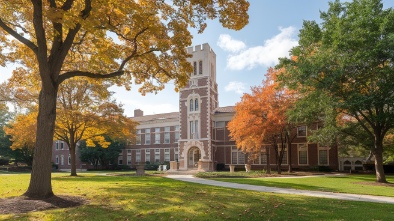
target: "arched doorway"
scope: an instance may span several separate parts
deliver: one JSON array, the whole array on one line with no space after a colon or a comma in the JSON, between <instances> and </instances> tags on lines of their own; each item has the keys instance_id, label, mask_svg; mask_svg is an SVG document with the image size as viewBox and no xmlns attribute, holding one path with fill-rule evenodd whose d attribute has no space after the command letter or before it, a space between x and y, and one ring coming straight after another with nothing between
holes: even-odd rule
<instances>
[{"instance_id":1,"label":"arched doorway","mask_svg":"<svg viewBox=\"0 0 394 221\"><path fill-rule=\"evenodd\" d=\"M201 156L201 154L199 148L194 146L195 147L191 147L188 152L188 168L193 169L197 169L198 167L198 161L200 160Z\"/></svg>"}]
</instances>

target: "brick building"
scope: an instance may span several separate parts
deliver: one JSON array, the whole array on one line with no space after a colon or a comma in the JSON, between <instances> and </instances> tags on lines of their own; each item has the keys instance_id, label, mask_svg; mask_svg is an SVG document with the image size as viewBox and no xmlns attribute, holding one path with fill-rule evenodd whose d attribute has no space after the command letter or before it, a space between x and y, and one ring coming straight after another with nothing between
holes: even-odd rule
<instances>
[{"instance_id":1,"label":"brick building","mask_svg":"<svg viewBox=\"0 0 394 221\"><path fill-rule=\"evenodd\" d=\"M217 164L224 165L227 169L230 164L241 168L247 161L245 154L238 150L234 141L230 140L227 125L234 115L234 106L219 107L218 96L218 87L216 81L216 55L207 43L193 47L186 48L192 56L189 60L194 68L188 84L179 92L179 112L166 113L151 115L144 115L142 110L135 110L132 119L138 122L137 131L137 138L135 143L126 147L118 157L118 164L133 167L138 164L145 163L161 163L173 161L178 162L179 170L189 170L196 169L204 171L216 170ZM325 166L333 170L338 170L338 153L336 147L324 147L317 144L307 143L306 138L309 130L307 126L301 125L293 129L294 139L291 150L292 164L294 169L308 169ZM53 144L53 162L59 165L59 169L69 169L69 153L65 143L59 141ZM260 155L252 164L252 169L264 169L267 164L267 154L264 147ZM274 150L271 146L269 150L271 167L275 168ZM80 161L77 156L77 169L86 169L89 165ZM288 150L286 150L282 164L283 168L288 167ZM311 125L314 130L318 125Z\"/></svg>"},{"instance_id":2,"label":"brick building","mask_svg":"<svg viewBox=\"0 0 394 221\"><path fill-rule=\"evenodd\" d=\"M234 106L219 107L218 96L218 87L216 81L216 55L207 43L186 49L192 56L189 60L194 68L188 84L179 92L179 112L166 113L144 116L142 110L135 110L133 120L139 122L137 129L137 140L135 144L127 146L119 158L118 163L131 166L144 162L161 163L172 161L178 161L179 170L199 169L205 171L216 170L216 164L227 166L231 164L241 167L247 160L244 154L236 148L235 142L230 140L227 125L234 115ZM293 142L291 150L292 162L293 167L297 169L309 169L321 166L326 166L333 170L338 170L338 156L336 147L324 147L317 144L307 143L306 138L308 131L308 126L300 125L292 131L296 137ZM267 164L267 154L264 149L260 156L253 162L252 168L264 169ZM270 161L271 167L275 168L274 149L269 150L271 156ZM289 160L286 149L282 165L287 168ZM318 125L311 125L312 129Z\"/></svg>"}]
</instances>

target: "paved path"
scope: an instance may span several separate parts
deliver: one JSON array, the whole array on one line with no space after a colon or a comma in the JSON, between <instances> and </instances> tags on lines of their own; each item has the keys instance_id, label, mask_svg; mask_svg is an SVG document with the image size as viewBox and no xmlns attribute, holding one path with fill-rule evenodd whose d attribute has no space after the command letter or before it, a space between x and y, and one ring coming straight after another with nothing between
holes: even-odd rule
<instances>
[{"instance_id":1,"label":"paved path","mask_svg":"<svg viewBox=\"0 0 394 221\"><path fill-rule=\"evenodd\" d=\"M167 177L177 180L202 184L216 186L231 188L249 190L261 192L266 192L284 194L289 194L316 197L328 198L344 200L361 201L367 202L386 203L394 204L394 197L375 196L369 195L350 194L340 193L327 192L317 191L312 191L292 189L279 188L273 187L260 186L245 184L241 184L225 182L218 181L199 178L197 178L192 175L167 175Z\"/></svg>"}]
</instances>

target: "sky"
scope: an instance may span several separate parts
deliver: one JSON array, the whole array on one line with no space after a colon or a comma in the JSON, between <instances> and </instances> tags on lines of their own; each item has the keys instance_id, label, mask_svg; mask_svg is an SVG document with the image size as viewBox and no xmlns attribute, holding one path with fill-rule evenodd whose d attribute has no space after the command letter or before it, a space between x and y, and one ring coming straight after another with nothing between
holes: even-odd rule
<instances>
[{"instance_id":1,"label":"sky","mask_svg":"<svg viewBox=\"0 0 394 221\"><path fill-rule=\"evenodd\" d=\"M329 0L250 0L249 17L249 24L239 31L230 30L222 27L220 23L216 20L208 22L208 26L202 34L197 34L197 30L191 30L193 37L193 46L208 43L216 54L216 69L219 94L219 107L232 106L241 100L243 93L249 93L251 87L261 85L268 68L275 66L278 62L278 58L288 56L290 49L297 45L299 32L304 20L313 20L320 23L320 11L327 11ZM114 98L122 104L127 116L132 117L135 109L142 109L145 115L179 111L178 93L176 93L172 84L167 84L165 89L156 94L149 94L142 96L138 91L138 85L134 85L130 91L126 91L123 87L114 86L109 89L115 92ZM9 66L0 69L0 83L8 78L14 66ZM384 8L394 7L394 0L383 0Z\"/></svg>"}]
</instances>

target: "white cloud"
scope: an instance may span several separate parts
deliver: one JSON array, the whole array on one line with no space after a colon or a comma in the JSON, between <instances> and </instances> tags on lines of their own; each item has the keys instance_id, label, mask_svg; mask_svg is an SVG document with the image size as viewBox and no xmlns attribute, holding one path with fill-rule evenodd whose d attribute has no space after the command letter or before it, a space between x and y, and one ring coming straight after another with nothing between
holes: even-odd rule
<instances>
[{"instance_id":1,"label":"white cloud","mask_svg":"<svg viewBox=\"0 0 394 221\"><path fill-rule=\"evenodd\" d=\"M234 70L251 69L258 65L265 66L272 66L278 64L278 57L288 57L290 49L298 44L297 40L294 37L296 30L295 28L290 26L286 28L279 28L280 33L272 38L265 41L263 46L258 46L249 48L237 54L230 55L227 59L227 68Z\"/></svg>"},{"instance_id":2,"label":"white cloud","mask_svg":"<svg viewBox=\"0 0 394 221\"><path fill-rule=\"evenodd\" d=\"M221 34L219 37L217 44L219 47L226 51L233 52L233 53L238 52L245 48L246 46L243 42L238 40L232 39L233 38L229 35L227 34Z\"/></svg>"},{"instance_id":3,"label":"white cloud","mask_svg":"<svg viewBox=\"0 0 394 221\"><path fill-rule=\"evenodd\" d=\"M243 92L244 92L246 88L246 84L241 82L233 81L231 82L229 82L229 84L225 86L225 91L234 91L239 94L243 94Z\"/></svg>"}]
</instances>

